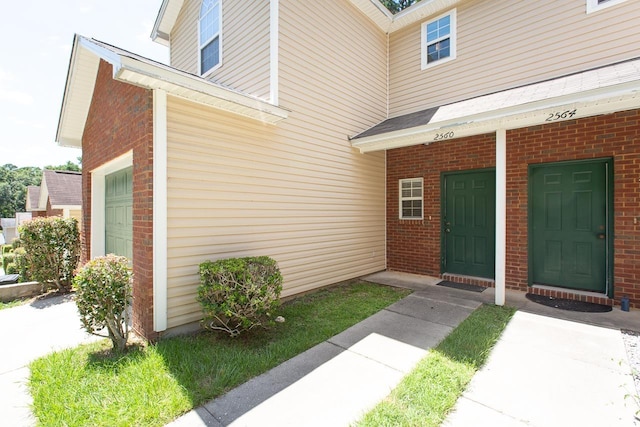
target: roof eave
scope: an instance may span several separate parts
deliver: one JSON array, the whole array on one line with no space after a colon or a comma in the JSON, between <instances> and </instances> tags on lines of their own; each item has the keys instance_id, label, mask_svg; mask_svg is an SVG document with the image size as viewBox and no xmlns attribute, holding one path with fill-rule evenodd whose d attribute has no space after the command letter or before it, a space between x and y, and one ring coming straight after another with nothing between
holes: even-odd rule
<instances>
[{"instance_id":1,"label":"roof eave","mask_svg":"<svg viewBox=\"0 0 640 427\"><path fill-rule=\"evenodd\" d=\"M62 146L81 148L84 129L92 97L100 59L107 61L113 66L113 75L114 79L148 89L161 89L169 94L253 119L266 123L274 124L288 117L288 110L265 101L203 80L196 76L174 70L167 66L142 61L113 51L89 39L75 35L56 137L56 142Z\"/></svg>"},{"instance_id":2,"label":"roof eave","mask_svg":"<svg viewBox=\"0 0 640 427\"><path fill-rule=\"evenodd\" d=\"M494 132L499 129L516 129L545 123L550 114L560 111L577 111L572 116L555 121L569 120L627 110L640 107L640 82L636 81L549 99L527 103L515 106L457 118L446 121L431 123L421 126L365 137L352 139L352 146L359 149L361 153L385 150L423 144L427 145L435 141L478 135Z\"/></svg>"},{"instance_id":3,"label":"roof eave","mask_svg":"<svg viewBox=\"0 0 640 427\"><path fill-rule=\"evenodd\" d=\"M153 41L168 47L170 44L170 33L176 21L183 4L184 0L163 0L161 5L152 30L151 37Z\"/></svg>"}]
</instances>

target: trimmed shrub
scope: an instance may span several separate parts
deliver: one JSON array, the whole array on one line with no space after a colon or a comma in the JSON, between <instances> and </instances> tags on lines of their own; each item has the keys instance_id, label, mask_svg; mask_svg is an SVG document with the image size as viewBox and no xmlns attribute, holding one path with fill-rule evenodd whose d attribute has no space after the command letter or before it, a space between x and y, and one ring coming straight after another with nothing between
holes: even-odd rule
<instances>
[{"instance_id":1,"label":"trimmed shrub","mask_svg":"<svg viewBox=\"0 0 640 427\"><path fill-rule=\"evenodd\" d=\"M20 237L21 245L25 249L26 259L31 277L44 285L53 284L59 290L65 292L71 289L74 272L78 265L80 257L80 239L78 223L74 217L66 219L54 217L47 217L43 218L37 218L24 223L20 228Z\"/></svg>"},{"instance_id":2,"label":"trimmed shrub","mask_svg":"<svg viewBox=\"0 0 640 427\"><path fill-rule=\"evenodd\" d=\"M3 269L7 275L11 273L8 273L8 265L13 263L15 258L14 252L11 252L3 254L2 259L2 263Z\"/></svg>"},{"instance_id":3,"label":"trimmed shrub","mask_svg":"<svg viewBox=\"0 0 640 427\"><path fill-rule=\"evenodd\" d=\"M6 274L19 274L19 272L18 268L15 263L11 262L13 263L9 263L6 268L5 271Z\"/></svg>"},{"instance_id":4,"label":"trimmed shrub","mask_svg":"<svg viewBox=\"0 0 640 427\"><path fill-rule=\"evenodd\" d=\"M106 256L96 258L86 263L78 272L73 282L76 293L76 304L80 313L81 321L87 332L95 335L109 338L112 342L114 350L121 351L125 349L128 338L129 330L128 314L132 296L132 285L133 275L127 258L111 254ZM106 328L108 335L100 333Z\"/></svg>"},{"instance_id":5,"label":"trimmed shrub","mask_svg":"<svg viewBox=\"0 0 640 427\"><path fill-rule=\"evenodd\" d=\"M21 242L20 238L17 237L12 240L11 246L13 250L18 249L16 248L21 247Z\"/></svg>"},{"instance_id":6,"label":"trimmed shrub","mask_svg":"<svg viewBox=\"0 0 640 427\"><path fill-rule=\"evenodd\" d=\"M18 282L26 282L31 280L31 276L29 273L29 269L25 251L23 247L18 247L13 251L14 257L14 262L17 269L17 273L20 277ZM44 293L44 286L42 290Z\"/></svg>"},{"instance_id":7,"label":"trimmed shrub","mask_svg":"<svg viewBox=\"0 0 640 427\"><path fill-rule=\"evenodd\" d=\"M213 262L209 261L204 262L199 266L200 282L197 299L203 309L204 317L201 324L205 329L225 331L233 337L238 336L241 332L246 331L258 326L265 328L272 323L272 318L275 310L280 304L279 298L283 279L276 262L271 258L264 256L226 259Z\"/></svg>"}]
</instances>

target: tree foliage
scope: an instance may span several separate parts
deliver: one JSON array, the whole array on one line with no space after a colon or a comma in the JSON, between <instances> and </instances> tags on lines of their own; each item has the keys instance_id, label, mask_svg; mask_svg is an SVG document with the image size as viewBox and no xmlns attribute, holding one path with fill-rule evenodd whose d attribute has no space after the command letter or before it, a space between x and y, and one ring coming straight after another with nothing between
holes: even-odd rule
<instances>
[{"instance_id":1,"label":"tree foliage","mask_svg":"<svg viewBox=\"0 0 640 427\"><path fill-rule=\"evenodd\" d=\"M421 0L381 0L381 3L390 10L394 14L416 3Z\"/></svg>"},{"instance_id":2,"label":"tree foliage","mask_svg":"<svg viewBox=\"0 0 640 427\"><path fill-rule=\"evenodd\" d=\"M23 167L19 168L12 164L6 164L0 167L0 217L5 218L14 218L16 212L25 212L26 202L27 187L33 185L37 186L41 184L43 168L35 167ZM69 161L65 164L56 166L46 166L44 169L55 170L81 171L80 165ZM80 162L80 157L77 161Z\"/></svg>"}]
</instances>

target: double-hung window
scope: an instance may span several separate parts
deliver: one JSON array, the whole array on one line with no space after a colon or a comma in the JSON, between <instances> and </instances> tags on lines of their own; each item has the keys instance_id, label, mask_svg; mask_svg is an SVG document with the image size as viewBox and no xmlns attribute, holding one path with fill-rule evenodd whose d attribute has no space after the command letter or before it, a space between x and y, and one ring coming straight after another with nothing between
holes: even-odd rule
<instances>
[{"instance_id":1,"label":"double-hung window","mask_svg":"<svg viewBox=\"0 0 640 427\"><path fill-rule=\"evenodd\" d=\"M200 74L203 75L218 66L221 61L221 0L203 0L201 4L199 22L199 42Z\"/></svg>"},{"instance_id":2,"label":"double-hung window","mask_svg":"<svg viewBox=\"0 0 640 427\"><path fill-rule=\"evenodd\" d=\"M411 179L403 179L399 181L400 199L400 219L423 219L423 178L413 178Z\"/></svg>"},{"instance_id":3,"label":"double-hung window","mask_svg":"<svg viewBox=\"0 0 640 427\"><path fill-rule=\"evenodd\" d=\"M453 10L430 21L423 23L421 32L422 42L421 51L422 49L422 69L423 69L455 59L456 55L456 9Z\"/></svg>"},{"instance_id":4,"label":"double-hung window","mask_svg":"<svg viewBox=\"0 0 640 427\"><path fill-rule=\"evenodd\" d=\"M591 13L626 1L627 0L586 0L587 2L586 9L587 7L587 13Z\"/></svg>"}]
</instances>

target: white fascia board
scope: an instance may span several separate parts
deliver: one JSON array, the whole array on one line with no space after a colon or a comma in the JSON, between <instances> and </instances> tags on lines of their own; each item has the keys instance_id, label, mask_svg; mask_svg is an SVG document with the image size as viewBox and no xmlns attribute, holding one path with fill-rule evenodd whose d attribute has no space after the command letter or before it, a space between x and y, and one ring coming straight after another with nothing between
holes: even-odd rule
<instances>
[{"instance_id":1,"label":"white fascia board","mask_svg":"<svg viewBox=\"0 0 640 427\"><path fill-rule=\"evenodd\" d=\"M635 81L618 85L540 101L533 102L473 115L460 117L454 119L396 131L353 140L352 145L363 153L430 143L435 141L453 139L495 132L498 129L515 129L559 121L573 120L586 117L605 114L637 108L640 108L640 82ZM575 113L568 117L546 121L551 115L575 110Z\"/></svg>"},{"instance_id":2,"label":"white fascia board","mask_svg":"<svg viewBox=\"0 0 640 427\"><path fill-rule=\"evenodd\" d=\"M122 56L118 64L118 70L114 64L114 79L126 82L149 89L161 89L172 95L187 99L254 119L273 124L288 117L288 110L274 105L264 100L248 96L224 87L213 84L196 77L160 66L140 61L136 59Z\"/></svg>"},{"instance_id":3,"label":"white fascia board","mask_svg":"<svg viewBox=\"0 0 640 427\"><path fill-rule=\"evenodd\" d=\"M152 30L151 36L151 40L168 47L170 46L170 33L174 26L180 11L185 0L163 0L161 5Z\"/></svg>"},{"instance_id":4,"label":"white fascia board","mask_svg":"<svg viewBox=\"0 0 640 427\"><path fill-rule=\"evenodd\" d=\"M442 13L460 3L460 0L423 0L401 11L394 15L378 0L350 0L352 4L365 14L376 26L387 34L392 33L424 19Z\"/></svg>"},{"instance_id":5,"label":"white fascia board","mask_svg":"<svg viewBox=\"0 0 640 427\"><path fill-rule=\"evenodd\" d=\"M456 6L461 0L423 0L401 11L394 15L393 16L393 22L389 25L388 33L392 33L415 23L436 15L441 14Z\"/></svg>"},{"instance_id":6,"label":"white fascia board","mask_svg":"<svg viewBox=\"0 0 640 427\"><path fill-rule=\"evenodd\" d=\"M386 33L389 31L393 18L393 14L378 0L350 0L352 4L371 20L376 26Z\"/></svg>"},{"instance_id":7,"label":"white fascia board","mask_svg":"<svg viewBox=\"0 0 640 427\"><path fill-rule=\"evenodd\" d=\"M81 45L82 37L76 34L74 39L59 119L55 141L61 146L81 148L82 142L82 136L92 96L99 63L99 59L89 52Z\"/></svg>"}]
</instances>

